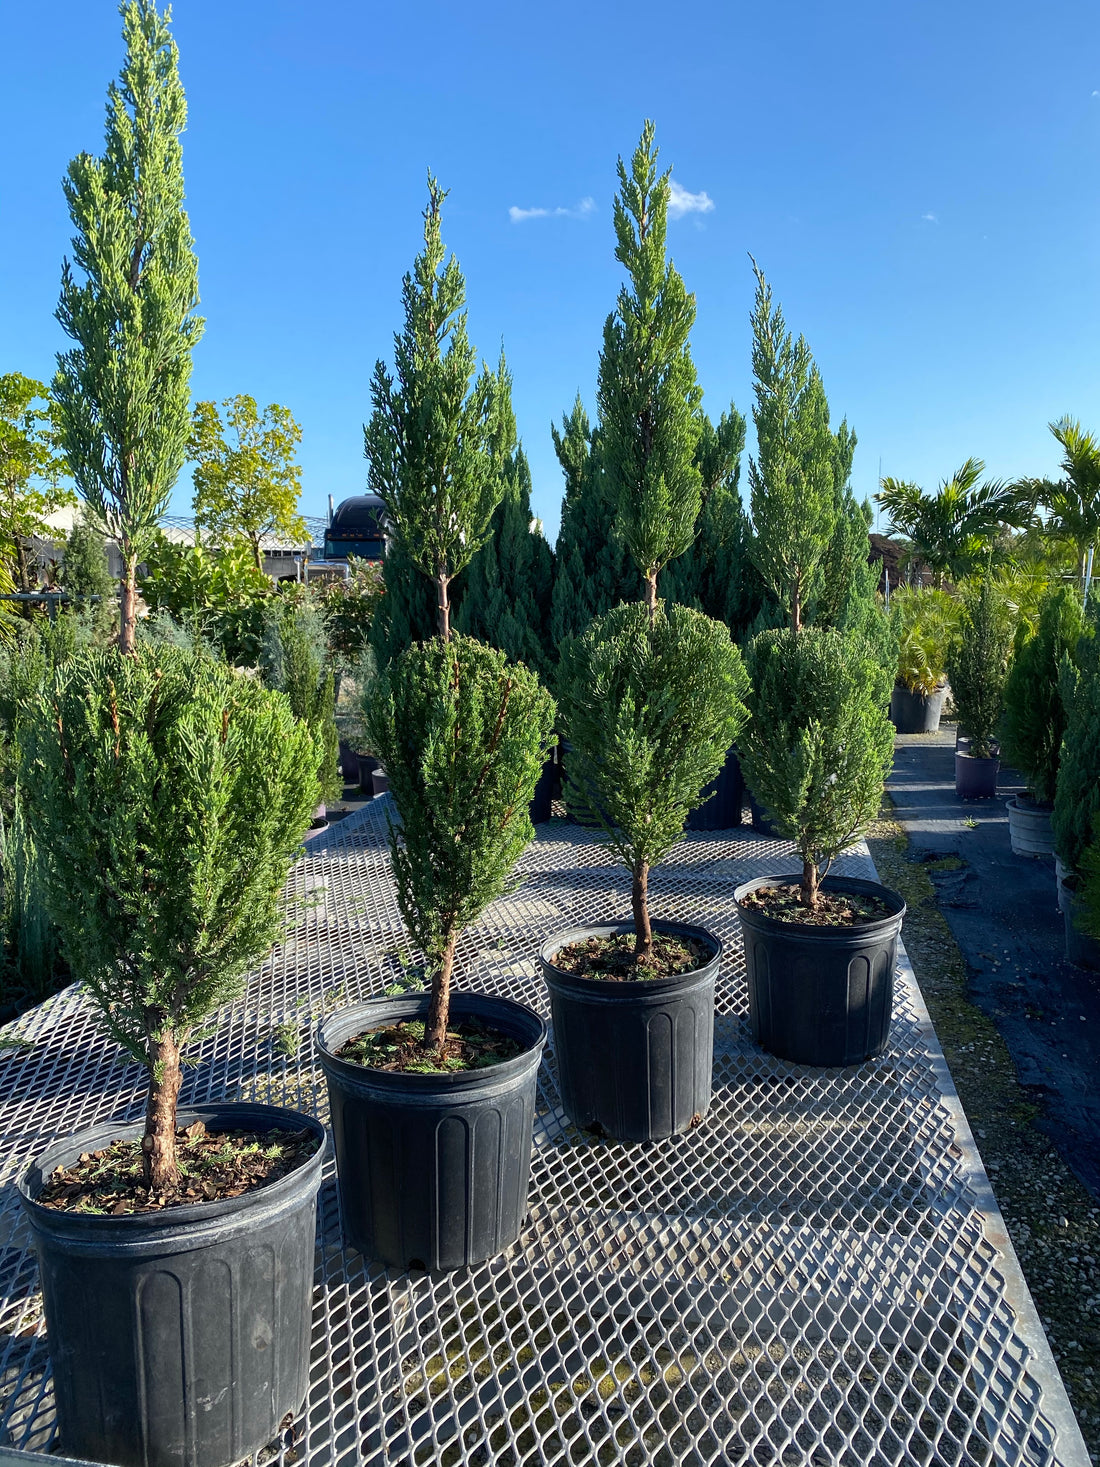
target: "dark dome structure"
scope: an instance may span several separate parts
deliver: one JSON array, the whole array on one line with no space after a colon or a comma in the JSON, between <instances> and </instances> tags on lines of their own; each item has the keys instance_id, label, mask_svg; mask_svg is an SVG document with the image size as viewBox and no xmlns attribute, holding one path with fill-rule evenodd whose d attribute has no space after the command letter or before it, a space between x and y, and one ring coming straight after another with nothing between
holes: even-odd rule
<instances>
[{"instance_id":1,"label":"dark dome structure","mask_svg":"<svg viewBox=\"0 0 1100 1467\"><path fill-rule=\"evenodd\" d=\"M347 497L337 507L325 532L324 541L324 559L344 559L352 555L370 561L381 561L385 555L384 504L380 497L370 494Z\"/></svg>"}]
</instances>

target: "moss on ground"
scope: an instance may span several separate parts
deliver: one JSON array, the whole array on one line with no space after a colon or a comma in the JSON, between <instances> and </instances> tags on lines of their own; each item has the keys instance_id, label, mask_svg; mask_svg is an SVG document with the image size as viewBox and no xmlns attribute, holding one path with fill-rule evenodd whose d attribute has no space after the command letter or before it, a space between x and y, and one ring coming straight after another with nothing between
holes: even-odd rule
<instances>
[{"instance_id":1,"label":"moss on ground","mask_svg":"<svg viewBox=\"0 0 1100 1467\"><path fill-rule=\"evenodd\" d=\"M993 1020L969 999L965 960L938 905L926 864L911 860L905 831L887 808L866 839L882 882L903 894L908 907L902 935L930 1014L1068 1392L1093 1463L1100 1467L1100 1208L1035 1123L1040 1108L1018 1084L1012 1057Z\"/></svg>"}]
</instances>

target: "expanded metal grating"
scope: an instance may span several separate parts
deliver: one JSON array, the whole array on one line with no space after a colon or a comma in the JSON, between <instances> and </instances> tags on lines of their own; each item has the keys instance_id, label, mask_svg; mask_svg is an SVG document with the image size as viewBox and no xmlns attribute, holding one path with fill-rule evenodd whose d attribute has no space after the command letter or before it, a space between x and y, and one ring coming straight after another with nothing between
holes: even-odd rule
<instances>
[{"instance_id":1,"label":"expanded metal grating","mask_svg":"<svg viewBox=\"0 0 1100 1467\"><path fill-rule=\"evenodd\" d=\"M721 935L725 951L717 994L714 1106L699 1127L671 1141L629 1146L596 1140L571 1128L558 1108L552 1040L541 1073L528 1225L518 1244L493 1262L448 1276L384 1271L343 1248L331 1158L320 1201L310 1396L302 1416L259 1460L281 1465L616 1464L865 1467L922 1464L1088 1467L1087 1455L909 966L903 959L889 1051L864 1066L828 1071L776 1062L752 1045L734 887L749 876L792 869L790 844L732 831L687 837L650 879L654 915L702 923ZM314 841L290 879L297 907L294 931L194 1047L183 1102L226 1097L283 1103L326 1117L325 1088L312 1045L319 1016L400 982L413 960L394 901L381 800ZM28 1452L51 1450L56 1429L35 1267L12 1181L49 1139L108 1118L140 1115L144 1075L99 1034L87 1003L69 989L10 1026L0 1058L3 1164L0 1200L0 1442ZM524 853L515 890L494 904L460 944L459 985L510 995L548 1013L536 952L548 935L572 924L620 919L629 911L627 876L585 831L555 820ZM841 859L839 872L874 875L865 847Z\"/></svg>"}]
</instances>

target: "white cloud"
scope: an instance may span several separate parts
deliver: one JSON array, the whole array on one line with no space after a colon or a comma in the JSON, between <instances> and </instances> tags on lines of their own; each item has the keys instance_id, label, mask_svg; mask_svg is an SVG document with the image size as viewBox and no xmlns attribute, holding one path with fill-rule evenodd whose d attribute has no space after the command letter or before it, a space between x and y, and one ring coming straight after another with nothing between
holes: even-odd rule
<instances>
[{"instance_id":1,"label":"white cloud","mask_svg":"<svg viewBox=\"0 0 1100 1467\"><path fill-rule=\"evenodd\" d=\"M705 191L690 193L673 179L669 179L670 189L668 210L670 218L677 219L688 213L707 213L712 211L715 206L713 201Z\"/></svg>"},{"instance_id":2,"label":"white cloud","mask_svg":"<svg viewBox=\"0 0 1100 1467\"><path fill-rule=\"evenodd\" d=\"M921 217L923 221L934 223L939 223L938 216L934 213L928 212L930 213L923 213Z\"/></svg>"},{"instance_id":3,"label":"white cloud","mask_svg":"<svg viewBox=\"0 0 1100 1467\"><path fill-rule=\"evenodd\" d=\"M512 223L517 224L531 219L553 217L582 218L594 212L596 207L594 199L586 196L574 208L560 207L555 208L537 207L524 209L514 205L509 208L509 216Z\"/></svg>"},{"instance_id":4,"label":"white cloud","mask_svg":"<svg viewBox=\"0 0 1100 1467\"><path fill-rule=\"evenodd\" d=\"M1100 90L1093 89L1091 93L1091 97L1095 98L1100 96Z\"/></svg>"}]
</instances>

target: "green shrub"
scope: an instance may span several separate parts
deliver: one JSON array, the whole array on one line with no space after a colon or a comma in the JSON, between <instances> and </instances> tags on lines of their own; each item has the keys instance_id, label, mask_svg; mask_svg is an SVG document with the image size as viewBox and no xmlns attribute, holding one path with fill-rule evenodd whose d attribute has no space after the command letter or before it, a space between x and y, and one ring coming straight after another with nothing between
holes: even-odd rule
<instances>
[{"instance_id":1,"label":"green shrub","mask_svg":"<svg viewBox=\"0 0 1100 1467\"><path fill-rule=\"evenodd\" d=\"M256 567L247 544L236 541L214 552L202 545L175 544L160 533L146 556L146 573L139 582L142 595L153 613L167 612L195 636L216 646L231 665L256 666L263 632L265 604L272 595L272 581Z\"/></svg>"},{"instance_id":2,"label":"green shrub","mask_svg":"<svg viewBox=\"0 0 1100 1467\"><path fill-rule=\"evenodd\" d=\"M24 804L17 786L15 791L13 813L6 821L0 815L0 867L3 877L3 979L0 990L4 1001L21 1003L40 1000L58 985L62 972L59 934L48 913L38 850L24 812Z\"/></svg>"},{"instance_id":3,"label":"green shrub","mask_svg":"<svg viewBox=\"0 0 1100 1467\"><path fill-rule=\"evenodd\" d=\"M461 933L504 888L512 867L533 834L528 807L551 740L555 711L553 700L525 666L509 663L502 653L452 631L448 641L437 638L411 645L382 669L370 683L364 711L370 746L385 768L401 824L390 823L390 847L400 909L409 932L427 959L432 985L431 1007L423 1041L426 1052L437 1051L445 1038L455 946Z\"/></svg>"},{"instance_id":4,"label":"green shrub","mask_svg":"<svg viewBox=\"0 0 1100 1467\"><path fill-rule=\"evenodd\" d=\"M1096 636L1095 614L1090 614L1084 635L1078 643L1076 663L1064 654L1059 669L1059 691L1065 714L1065 724L1052 818L1055 850L1062 863L1072 871L1080 872L1084 855L1092 839L1093 824L1100 807L1100 638Z\"/></svg>"},{"instance_id":5,"label":"green shrub","mask_svg":"<svg viewBox=\"0 0 1100 1467\"><path fill-rule=\"evenodd\" d=\"M83 982L106 1030L149 1072L149 1091L144 1148L146 1184L160 1194L175 1187L175 1115L181 1078L180 1049L197 1024L238 992L243 972L265 954L280 931L280 893L315 802L319 753L312 732L293 718L286 700L210 658L161 647L124 655L115 650L84 652L60 667L38 698L20 733L20 780L40 846L48 904L74 977Z\"/></svg>"},{"instance_id":6,"label":"green shrub","mask_svg":"<svg viewBox=\"0 0 1100 1467\"><path fill-rule=\"evenodd\" d=\"M699 803L701 791L717 774L745 722L748 679L727 627L686 606L658 604L654 616L642 602L615 607L563 648L558 680L562 730L570 745L566 763L569 802L604 827L613 850L631 874L637 950L640 957L652 947L647 897L649 870L664 858L682 833L688 812Z\"/></svg>"},{"instance_id":7,"label":"green shrub","mask_svg":"<svg viewBox=\"0 0 1100 1467\"><path fill-rule=\"evenodd\" d=\"M324 620L316 606L308 602L298 604L277 600L269 604L266 612L262 659L264 677L269 686L287 695L293 714L313 730L323 752L316 803L337 799L343 789L338 768L338 734L335 718L334 674L328 663Z\"/></svg>"},{"instance_id":8,"label":"green shrub","mask_svg":"<svg viewBox=\"0 0 1100 1467\"><path fill-rule=\"evenodd\" d=\"M764 631L749 644L746 660L751 686L749 701L751 719L738 747L748 783L779 832L794 840L803 863L802 900L809 907L817 906L819 882L837 855L862 833L878 814L884 781L893 756L893 729L886 712L893 679L869 641L859 633L805 625L797 634L785 629Z\"/></svg>"},{"instance_id":9,"label":"green shrub","mask_svg":"<svg viewBox=\"0 0 1100 1467\"><path fill-rule=\"evenodd\" d=\"M1001 716L1004 687L1012 643L1013 627L1010 615L990 576L985 575L976 589L972 587L964 594L960 617L958 641L952 647L948 660L948 675L960 729L970 737L970 755L980 758L992 757L994 736Z\"/></svg>"},{"instance_id":10,"label":"green shrub","mask_svg":"<svg viewBox=\"0 0 1100 1467\"><path fill-rule=\"evenodd\" d=\"M928 588L899 587L890 597L890 616L898 643L897 681L912 693L930 696L945 683L948 658L958 633L960 611L959 602L945 591Z\"/></svg>"},{"instance_id":11,"label":"green shrub","mask_svg":"<svg viewBox=\"0 0 1100 1467\"><path fill-rule=\"evenodd\" d=\"M1084 617L1076 588L1064 587L1048 595L1041 604L1037 629L1030 636L1025 622L1020 622L1015 639L1015 655L1004 686L1004 709L999 730L1003 756L1024 774L1029 789L1037 802L1050 805L1054 800L1066 715L1058 687L1060 662L1065 655L1073 660L1084 628Z\"/></svg>"}]
</instances>

